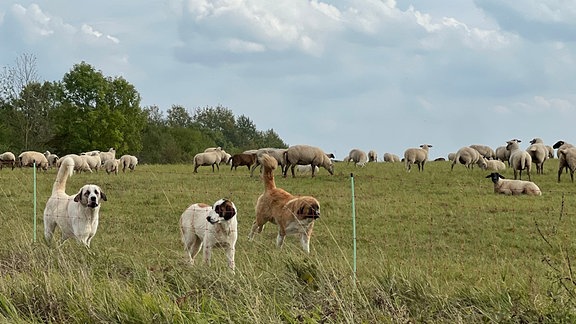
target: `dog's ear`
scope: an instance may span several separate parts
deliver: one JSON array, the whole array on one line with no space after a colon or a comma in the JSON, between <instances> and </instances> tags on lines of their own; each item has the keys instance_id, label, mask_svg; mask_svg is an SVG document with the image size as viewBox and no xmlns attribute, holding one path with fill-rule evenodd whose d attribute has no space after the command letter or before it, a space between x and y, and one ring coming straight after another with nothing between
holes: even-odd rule
<instances>
[{"instance_id":1,"label":"dog's ear","mask_svg":"<svg viewBox=\"0 0 576 324\"><path fill-rule=\"evenodd\" d=\"M100 196L102 200L107 201L107 197L105 193L104 192L100 190Z\"/></svg>"},{"instance_id":2,"label":"dog's ear","mask_svg":"<svg viewBox=\"0 0 576 324\"><path fill-rule=\"evenodd\" d=\"M82 194L83 190L81 189L79 193L74 197L74 202L78 202L81 201Z\"/></svg>"}]
</instances>

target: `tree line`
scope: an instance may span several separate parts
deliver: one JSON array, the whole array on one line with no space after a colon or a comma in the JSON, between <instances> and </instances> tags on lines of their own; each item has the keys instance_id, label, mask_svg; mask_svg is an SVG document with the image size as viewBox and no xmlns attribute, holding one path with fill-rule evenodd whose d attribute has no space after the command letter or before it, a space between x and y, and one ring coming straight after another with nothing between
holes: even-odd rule
<instances>
[{"instance_id":1,"label":"tree line","mask_svg":"<svg viewBox=\"0 0 576 324\"><path fill-rule=\"evenodd\" d=\"M231 153L262 147L272 147L283 148L288 147L273 129L259 131L251 119L243 115L235 116L230 109L222 106L210 107L198 107L191 110L175 104L164 113L158 106L141 107L139 94L135 87L123 78L106 76L85 61L77 64L59 81L39 81L35 55L23 54L17 58L13 66L4 67L0 74L0 152L10 151L16 154L25 150L48 151L61 155L96 150L107 150L111 147L115 148L118 156L124 154L136 155L144 163L180 163L191 162L194 155L208 147L219 146Z\"/></svg>"}]
</instances>

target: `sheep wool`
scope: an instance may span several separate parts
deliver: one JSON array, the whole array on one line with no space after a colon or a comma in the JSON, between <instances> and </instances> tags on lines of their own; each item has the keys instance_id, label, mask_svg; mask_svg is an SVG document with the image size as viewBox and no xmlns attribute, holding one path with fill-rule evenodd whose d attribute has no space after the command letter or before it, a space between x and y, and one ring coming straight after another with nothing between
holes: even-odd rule
<instances>
[{"instance_id":1,"label":"sheep wool","mask_svg":"<svg viewBox=\"0 0 576 324\"><path fill-rule=\"evenodd\" d=\"M541 192L540 188L534 183L530 181L514 180L506 179L498 173L494 172L485 177L490 178L494 184L494 192L496 193L508 195L518 195L522 194L540 196Z\"/></svg>"}]
</instances>

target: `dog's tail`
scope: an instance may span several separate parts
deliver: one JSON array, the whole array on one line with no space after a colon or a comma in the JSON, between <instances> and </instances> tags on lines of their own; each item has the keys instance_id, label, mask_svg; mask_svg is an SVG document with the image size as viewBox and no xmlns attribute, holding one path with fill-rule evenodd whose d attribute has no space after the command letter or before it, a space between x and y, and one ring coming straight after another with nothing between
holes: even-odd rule
<instances>
[{"instance_id":1,"label":"dog's tail","mask_svg":"<svg viewBox=\"0 0 576 324\"><path fill-rule=\"evenodd\" d=\"M260 158L260 163L263 167L262 179L265 187L265 191L267 191L276 188L274 177L274 170L277 168L278 164L277 160L273 157L267 154L263 154Z\"/></svg>"},{"instance_id":2,"label":"dog's tail","mask_svg":"<svg viewBox=\"0 0 576 324\"><path fill-rule=\"evenodd\" d=\"M66 186L67 178L72 176L74 169L74 160L70 157L65 157L61 162L53 187L52 194L53 194L59 191L65 191Z\"/></svg>"}]
</instances>

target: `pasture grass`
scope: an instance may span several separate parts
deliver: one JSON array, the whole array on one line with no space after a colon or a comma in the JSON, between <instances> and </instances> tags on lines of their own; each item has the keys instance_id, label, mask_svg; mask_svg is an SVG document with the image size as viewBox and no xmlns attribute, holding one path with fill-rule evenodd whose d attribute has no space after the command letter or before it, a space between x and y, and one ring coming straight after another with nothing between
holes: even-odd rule
<instances>
[{"instance_id":1,"label":"pasture grass","mask_svg":"<svg viewBox=\"0 0 576 324\"><path fill-rule=\"evenodd\" d=\"M57 170L37 173L37 228L34 242L32 169L0 170L0 320L14 323L46 322L263 323L377 323L576 322L576 289L572 268L573 258L576 254L576 186L565 174L560 184L556 181L557 159L545 164L545 174L531 176L544 192L541 197L495 195L487 172L458 165L451 171L449 162L428 162L425 172L406 172L402 164L372 163L363 168L337 162L334 177L322 169L315 179L305 175L284 179L276 172L276 185L294 194L314 195L321 203L321 217L316 223L309 256L303 253L296 238L288 238L281 250L275 248L276 226L270 223L251 243L246 239L254 217L254 204L264 187L258 177L250 178L246 167L233 172L225 165L216 174L204 166L194 175L192 165L139 165L135 172L111 176L104 172L76 174L68 180L67 192L71 194L87 183L99 184L109 198L101 207L100 226L89 250L72 240L60 245L47 246L43 238L42 210L50 194ZM236 248L236 274L229 272L222 250L215 250L211 268L199 262L192 267L187 263L180 240L178 220L185 208L195 202L211 203L222 197L232 198L238 208L239 238ZM353 280L353 259L351 173L354 173L357 234L357 281ZM511 169L504 176L513 177Z\"/></svg>"}]
</instances>

